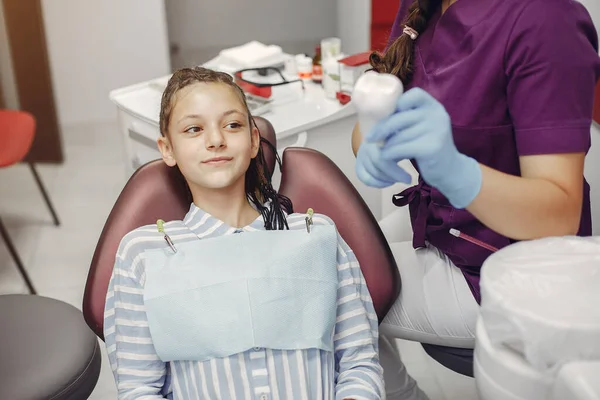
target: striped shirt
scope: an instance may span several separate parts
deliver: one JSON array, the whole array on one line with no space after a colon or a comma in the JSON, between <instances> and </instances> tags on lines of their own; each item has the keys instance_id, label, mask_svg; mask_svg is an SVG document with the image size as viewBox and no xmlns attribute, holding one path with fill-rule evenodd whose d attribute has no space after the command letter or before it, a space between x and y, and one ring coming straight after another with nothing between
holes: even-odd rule
<instances>
[{"instance_id":1,"label":"striped shirt","mask_svg":"<svg viewBox=\"0 0 600 400\"><path fill-rule=\"evenodd\" d=\"M117 385L119 399L167 399L279 400L384 399L383 375L378 356L378 322L369 292L355 256L343 239L338 235L337 268L339 278L336 322L333 353L318 349L296 350L275 350L258 348L227 357L200 362L194 361L162 362L156 354L145 311L143 295L145 280L143 252L151 249L164 248L168 245L154 224L136 229L125 236L120 244L106 299L104 333L110 362ZM164 225L165 231L175 244L247 231L265 230L262 216L246 227L237 229L229 226L192 204L183 221L172 221ZM305 229L305 214L291 214L287 218L290 229ZM312 221L316 225L334 224L329 218L315 214Z\"/></svg>"}]
</instances>

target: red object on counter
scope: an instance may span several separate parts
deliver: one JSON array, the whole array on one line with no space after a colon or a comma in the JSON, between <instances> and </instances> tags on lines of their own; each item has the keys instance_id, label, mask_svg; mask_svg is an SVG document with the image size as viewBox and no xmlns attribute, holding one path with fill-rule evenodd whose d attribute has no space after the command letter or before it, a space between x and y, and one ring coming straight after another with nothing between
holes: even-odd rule
<instances>
[{"instance_id":1,"label":"red object on counter","mask_svg":"<svg viewBox=\"0 0 600 400\"><path fill-rule=\"evenodd\" d=\"M351 97L348 93L342 92L337 92L336 95L336 97L340 103L340 104L345 105L351 101Z\"/></svg>"},{"instance_id":2,"label":"red object on counter","mask_svg":"<svg viewBox=\"0 0 600 400\"><path fill-rule=\"evenodd\" d=\"M600 81L599 81L596 86L595 97L595 101L593 114L593 118L596 122L596 123L600 124Z\"/></svg>"},{"instance_id":3,"label":"red object on counter","mask_svg":"<svg viewBox=\"0 0 600 400\"><path fill-rule=\"evenodd\" d=\"M369 63L369 59L371 52L372 51L368 51L349 56L338 61L341 63L347 66L351 67L355 67L367 64Z\"/></svg>"},{"instance_id":4,"label":"red object on counter","mask_svg":"<svg viewBox=\"0 0 600 400\"><path fill-rule=\"evenodd\" d=\"M235 83L245 92L259 97L266 98L270 98L272 94L272 89L270 86L266 86L262 87L243 80L241 72L237 72L233 75L235 75Z\"/></svg>"}]
</instances>

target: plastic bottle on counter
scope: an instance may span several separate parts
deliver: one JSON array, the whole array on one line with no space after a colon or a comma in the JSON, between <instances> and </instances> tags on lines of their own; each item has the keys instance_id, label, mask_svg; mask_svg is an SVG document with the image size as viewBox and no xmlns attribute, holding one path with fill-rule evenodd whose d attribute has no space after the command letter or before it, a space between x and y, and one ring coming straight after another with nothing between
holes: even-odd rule
<instances>
[{"instance_id":1,"label":"plastic bottle on counter","mask_svg":"<svg viewBox=\"0 0 600 400\"><path fill-rule=\"evenodd\" d=\"M324 91L325 97L336 100L337 94L341 89L341 84L340 69L339 60L343 58L343 55L339 55L335 57L330 57L323 59L323 78L322 83Z\"/></svg>"},{"instance_id":2,"label":"plastic bottle on counter","mask_svg":"<svg viewBox=\"0 0 600 400\"><path fill-rule=\"evenodd\" d=\"M321 52L323 61L330 57L338 57L342 53L341 48L341 39L336 37L332 37L330 38L326 38L321 41Z\"/></svg>"},{"instance_id":3,"label":"plastic bottle on counter","mask_svg":"<svg viewBox=\"0 0 600 400\"><path fill-rule=\"evenodd\" d=\"M321 52L321 47L319 44L315 49L315 55L313 59L313 61L312 78L313 82L320 84L322 83L323 76L323 72Z\"/></svg>"},{"instance_id":4,"label":"plastic bottle on counter","mask_svg":"<svg viewBox=\"0 0 600 400\"><path fill-rule=\"evenodd\" d=\"M310 81L312 76L313 67L311 58L303 54L298 54L300 55L296 55L296 65L299 78L305 81Z\"/></svg>"}]
</instances>

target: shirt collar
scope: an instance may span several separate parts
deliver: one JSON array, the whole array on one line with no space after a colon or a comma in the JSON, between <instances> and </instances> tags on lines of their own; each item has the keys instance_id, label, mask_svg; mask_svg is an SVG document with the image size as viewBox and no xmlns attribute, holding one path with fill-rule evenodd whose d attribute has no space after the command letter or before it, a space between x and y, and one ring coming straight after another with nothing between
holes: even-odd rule
<instances>
[{"instance_id":1,"label":"shirt collar","mask_svg":"<svg viewBox=\"0 0 600 400\"><path fill-rule=\"evenodd\" d=\"M200 237L217 236L243 231L248 231L265 230L263 217L261 213L252 223L241 228L232 227L198 207L193 202L183 220L183 223L191 230Z\"/></svg>"},{"instance_id":2,"label":"shirt collar","mask_svg":"<svg viewBox=\"0 0 600 400\"><path fill-rule=\"evenodd\" d=\"M449 25L449 28L459 29L467 31L472 27L482 21L484 17L488 16L493 7L499 0L459 0L450 6L444 15L441 15L441 6L438 10L435 17L437 21Z\"/></svg>"}]
</instances>

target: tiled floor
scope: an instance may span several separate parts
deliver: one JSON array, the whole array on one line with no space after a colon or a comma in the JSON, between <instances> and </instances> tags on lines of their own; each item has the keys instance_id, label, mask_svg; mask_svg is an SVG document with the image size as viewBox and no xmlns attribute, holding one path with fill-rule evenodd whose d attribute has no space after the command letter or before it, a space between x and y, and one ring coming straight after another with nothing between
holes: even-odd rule
<instances>
[{"instance_id":1,"label":"tiled floor","mask_svg":"<svg viewBox=\"0 0 600 400\"><path fill-rule=\"evenodd\" d=\"M60 227L54 227L42 198L28 169L23 165L0 170L0 213L40 294L62 300L81 308L83 291L89 265L96 243L106 218L126 180L125 173L123 144L116 123L103 123L64 129L66 162L59 166L39 165L41 176L49 191L62 223ZM432 400L477 400L473 380L454 373L442 367L426 356L419 344L400 340L400 350L409 371ZM0 242L0 293L25 293L25 288L4 245ZM114 383L105 353L101 377L91 400L107 400L116 398Z\"/></svg>"}]
</instances>

